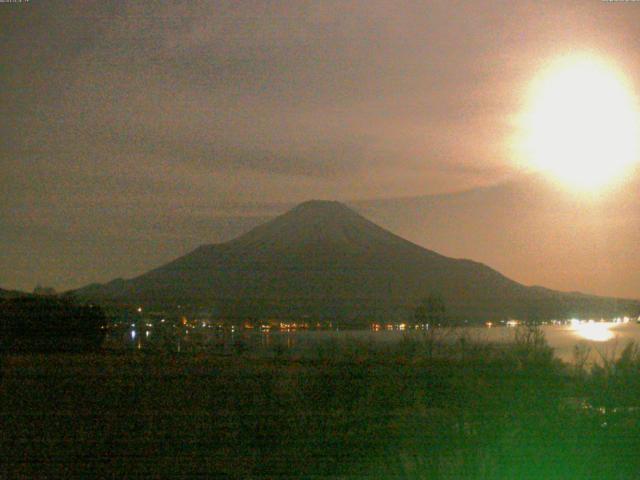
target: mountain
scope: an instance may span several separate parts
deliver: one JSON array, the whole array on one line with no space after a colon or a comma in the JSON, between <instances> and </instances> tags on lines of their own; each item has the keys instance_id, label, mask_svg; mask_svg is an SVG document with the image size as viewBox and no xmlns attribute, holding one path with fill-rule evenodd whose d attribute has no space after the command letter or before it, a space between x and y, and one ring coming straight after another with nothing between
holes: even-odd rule
<instances>
[{"instance_id":1,"label":"mountain","mask_svg":"<svg viewBox=\"0 0 640 480\"><path fill-rule=\"evenodd\" d=\"M640 198L637 194L640 182L632 180L602 191L586 192L572 191L545 178L533 175L516 178L491 186L447 194L361 201L350 204L361 214L401 236L447 256L472 258L491 266L507 276L527 284L544 285L551 288L576 290L608 296L612 295L637 298L640 287L640 258L637 253L640 236Z\"/></svg>"},{"instance_id":2,"label":"mountain","mask_svg":"<svg viewBox=\"0 0 640 480\"><path fill-rule=\"evenodd\" d=\"M581 315L598 316L637 312L640 304L634 301L558 292L540 287L527 287L482 264L470 260L449 258L410 242L380 227L338 202L310 201L299 205L286 213L228 242L201 246L185 256L130 280L117 279L106 284L94 284L74 292L80 297L102 302L171 306L178 304L211 308L219 315L227 317L330 318L346 321L407 319L419 301L432 292L444 297L450 316L457 319L481 320L503 318L542 318Z\"/></svg>"}]
</instances>

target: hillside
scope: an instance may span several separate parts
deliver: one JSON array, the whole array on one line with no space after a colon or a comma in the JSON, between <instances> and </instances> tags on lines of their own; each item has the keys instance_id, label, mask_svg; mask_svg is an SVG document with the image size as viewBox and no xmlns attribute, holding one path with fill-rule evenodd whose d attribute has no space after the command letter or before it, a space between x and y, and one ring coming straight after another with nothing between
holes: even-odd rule
<instances>
[{"instance_id":1,"label":"hillside","mask_svg":"<svg viewBox=\"0 0 640 480\"><path fill-rule=\"evenodd\" d=\"M77 295L97 301L169 306L180 304L211 308L215 314L228 317L292 317L329 318L351 321L358 319L407 319L420 299L431 293L443 295L451 316L458 319L479 320L499 318L538 318L579 316L606 316L637 311L639 302L552 291L541 287L528 287L511 280L485 265L469 260L448 258L410 242L376 225L338 202L310 201L299 205L286 213L228 242L201 246L185 256L130 280L119 279L103 285L95 284L76 291Z\"/></svg>"}]
</instances>

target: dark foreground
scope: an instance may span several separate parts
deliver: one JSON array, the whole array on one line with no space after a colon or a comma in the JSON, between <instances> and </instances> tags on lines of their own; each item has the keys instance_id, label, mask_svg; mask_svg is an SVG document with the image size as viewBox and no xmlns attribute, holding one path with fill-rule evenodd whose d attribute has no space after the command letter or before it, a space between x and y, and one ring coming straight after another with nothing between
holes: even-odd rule
<instances>
[{"instance_id":1,"label":"dark foreground","mask_svg":"<svg viewBox=\"0 0 640 480\"><path fill-rule=\"evenodd\" d=\"M276 350L272 356L145 353L35 354L14 355L7 357L0 392L2 424L0 470L1 478L230 478L320 478L325 477L459 479L638 479L640 459L640 355L632 345L617 363L588 371L560 364L536 335L520 337L519 342L506 348L466 344L439 347L431 342L407 341L384 350L355 342L321 344L313 358L296 359Z\"/></svg>"}]
</instances>

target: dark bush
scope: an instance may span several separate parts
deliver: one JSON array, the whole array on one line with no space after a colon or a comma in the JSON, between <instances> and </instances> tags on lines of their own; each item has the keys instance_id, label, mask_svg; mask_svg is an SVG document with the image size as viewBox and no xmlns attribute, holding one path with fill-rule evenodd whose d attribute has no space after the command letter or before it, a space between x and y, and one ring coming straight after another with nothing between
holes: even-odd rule
<instances>
[{"instance_id":1,"label":"dark bush","mask_svg":"<svg viewBox=\"0 0 640 480\"><path fill-rule=\"evenodd\" d=\"M93 305L79 305L71 297L39 296L28 296L17 298L0 300L0 340L2 351L40 352L61 351L88 351L100 347L106 332L106 316L100 307Z\"/></svg>"}]
</instances>

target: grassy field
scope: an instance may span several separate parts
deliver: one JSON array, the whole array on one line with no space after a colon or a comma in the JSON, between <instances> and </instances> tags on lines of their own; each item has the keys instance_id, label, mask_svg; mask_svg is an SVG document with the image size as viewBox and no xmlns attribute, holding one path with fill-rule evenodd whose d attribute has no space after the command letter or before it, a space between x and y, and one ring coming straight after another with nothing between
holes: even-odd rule
<instances>
[{"instance_id":1,"label":"grassy field","mask_svg":"<svg viewBox=\"0 0 640 480\"><path fill-rule=\"evenodd\" d=\"M439 348L426 341L406 341L383 349L352 341L321 344L312 357L296 358L279 351L270 356L234 355L97 352L90 354L12 355L6 358L0 392L2 422L1 473L3 478L267 478L632 479L640 473L640 356L633 346L614 364L597 367L590 371L560 364L540 339L522 337L518 343L504 347L460 343Z\"/></svg>"}]
</instances>

